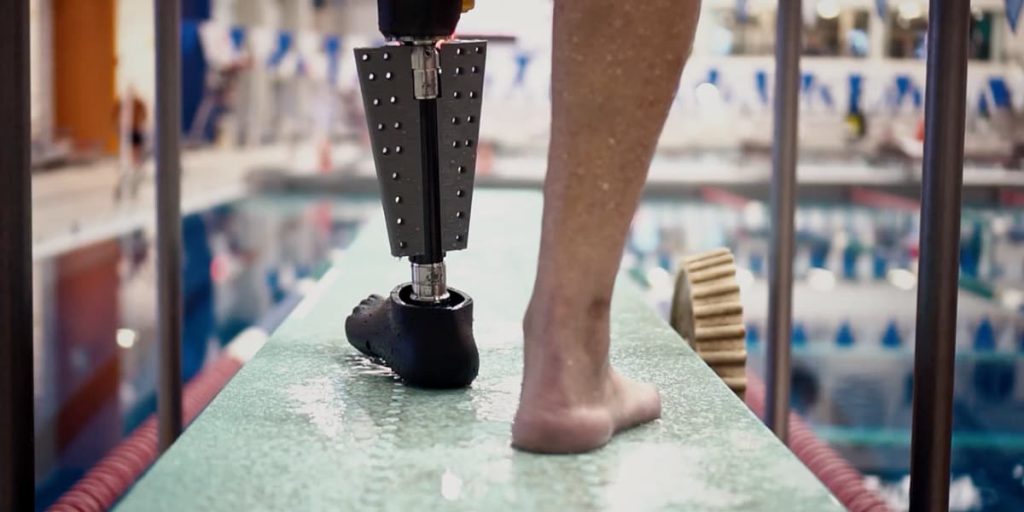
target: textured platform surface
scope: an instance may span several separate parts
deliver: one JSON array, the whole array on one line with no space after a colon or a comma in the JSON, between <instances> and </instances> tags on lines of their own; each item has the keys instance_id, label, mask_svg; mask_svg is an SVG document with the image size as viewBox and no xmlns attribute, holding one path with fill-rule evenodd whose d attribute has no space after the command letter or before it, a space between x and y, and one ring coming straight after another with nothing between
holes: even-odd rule
<instances>
[{"instance_id":1,"label":"textured platform surface","mask_svg":"<svg viewBox=\"0 0 1024 512\"><path fill-rule=\"evenodd\" d=\"M626 433L599 452L577 456L540 456L515 452L509 446L509 428L517 404L521 367L520 319L532 284L541 209L540 195L533 192L478 192L472 245L449 260L450 283L472 294L476 301L476 335L481 351L481 374L471 389L451 392L407 389L385 372L363 361L343 338L343 321L352 307L369 293L383 293L408 276L406 263L391 259L382 221L367 226L339 267L325 276L321 293L313 293L122 502L119 510L713 510L840 510L832 495L770 433L660 318L644 304L634 285L621 278L613 305L613 361L623 373L657 383L664 397L664 418Z\"/></svg>"}]
</instances>

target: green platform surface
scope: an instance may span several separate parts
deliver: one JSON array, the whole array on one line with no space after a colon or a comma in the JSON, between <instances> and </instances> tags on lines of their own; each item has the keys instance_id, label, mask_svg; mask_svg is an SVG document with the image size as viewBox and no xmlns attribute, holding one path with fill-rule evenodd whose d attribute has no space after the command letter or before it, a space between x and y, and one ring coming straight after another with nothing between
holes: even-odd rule
<instances>
[{"instance_id":1,"label":"green platform surface","mask_svg":"<svg viewBox=\"0 0 1024 512\"><path fill-rule=\"evenodd\" d=\"M602 450L577 456L544 456L517 452L510 447L510 426L517 404L521 373L521 321L533 280L542 203L536 192L482 191L476 194L469 250L449 255L449 283L475 297L475 331L481 354L480 375L470 389L441 392L406 388L387 372L365 361L346 342L342 326L349 311L369 293L383 293L407 278L408 265L389 256L382 218L369 223L335 269L323 277L319 290L310 295L118 506L120 511L241 510L707 510L824 511L841 509L829 492L756 418L647 304L634 284L621 277L613 302L612 362L625 374L655 383L662 390L663 419L623 434Z\"/></svg>"}]
</instances>

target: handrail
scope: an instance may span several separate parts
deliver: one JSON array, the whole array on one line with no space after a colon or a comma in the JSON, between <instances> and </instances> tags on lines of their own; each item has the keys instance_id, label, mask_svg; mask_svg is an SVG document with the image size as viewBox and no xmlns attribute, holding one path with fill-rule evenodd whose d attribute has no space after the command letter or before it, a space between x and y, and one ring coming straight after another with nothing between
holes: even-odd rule
<instances>
[{"instance_id":1,"label":"handrail","mask_svg":"<svg viewBox=\"0 0 1024 512\"><path fill-rule=\"evenodd\" d=\"M32 274L31 245L31 205L29 79L29 1L10 2L0 20L0 62L4 63L5 71L0 78L0 140L4 141L0 154L0 510L32 510L34 506L34 430Z\"/></svg>"},{"instance_id":2,"label":"handrail","mask_svg":"<svg viewBox=\"0 0 1024 512\"><path fill-rule=\"evenodd\" d=\"M797 154L800 72L799 65L802 42L802 0L779 0L777 9L775 94L774 99L774 129L772 155L773 162L770 205L772 213L767 344L768 356L766 371L767 382L765 422L782 442L787 442L790 404L790 350L794 240L794 227Z\"/></svg>"},{"instance_id":3,"label":"handrail","mask_svg":"<svg viewBox=\"0 0 1024 512\"><path fill-rule=\"evenodd\" d=\"M913 511L940 511L948 508L955 349L957 314L960 230L966 103L966 82L971 9L969 0L930 0L925 117L925 131L915 352L911 453L910 505Z\"/></svg>"},{"instance_id":4,"label":"handrail","mask_svg":"<svg viewBox=\"0 0 1024 512\"><path fill-rule=\"evenodd\" d=\"M156 66L156 182L157 250L158 340L158 401L159 447L162 454L177 438L183 430L182 405L181 344L182 329L181 236L181 164L180 159L181 115L181 97L180 0L155 0Z\"/></svg>"}]
</instances>

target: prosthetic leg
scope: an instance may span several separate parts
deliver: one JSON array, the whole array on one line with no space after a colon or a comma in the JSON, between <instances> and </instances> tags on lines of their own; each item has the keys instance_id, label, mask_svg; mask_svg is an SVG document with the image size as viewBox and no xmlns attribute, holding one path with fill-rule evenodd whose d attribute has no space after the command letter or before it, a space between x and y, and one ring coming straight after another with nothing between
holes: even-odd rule
<instances>
[{"instance_id":1,"label":"prosthetic leg","mask_svg":"<svg viewBox=\"0 0 1024 512\"><path fill-rule=\"evenodd\" d=\"M391 43L381 47L356 49L355 55L392 255L410 258L412 281L396 286L386 298L374 294L357 305L345 323L348 341L364 354L391 368L405 383L422 388L454 388L468 386L478 374L479 358L472 330L473 299L467 294L446 285L445 253L467 247L487 43L480 41L449 40L463 9L463 0L378 0L379 28Z\"/></svg>"}]
</instances>

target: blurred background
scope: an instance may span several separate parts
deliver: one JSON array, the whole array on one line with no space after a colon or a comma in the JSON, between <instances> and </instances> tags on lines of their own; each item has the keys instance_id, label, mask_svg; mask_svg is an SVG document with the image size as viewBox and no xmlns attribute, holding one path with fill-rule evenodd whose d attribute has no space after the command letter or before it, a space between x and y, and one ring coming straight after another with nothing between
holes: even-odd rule
<instances>
[{"instance_id":1,"label":"blurred background","mask_svg":"<svg viewBox=\"0 0 1024 512\"><path fill-rule=\"evenodd\" d=\"M235 339L267 336L331 266L359 264L343 256L366 219L381 215L351 50L378 43L375 0L182 0L182 70L184 293L183 372L190 381L228 353ZM155 411L156 367L153 161L154 35L152 2L139 0L31 0L31 50L37 494L40 509L50 505ZM928 3L917 0L805 0L801 94L792 402L817 433L854 464L897 510L907 506L910 421ZM957 510L1024 510L1024 42L1024 29L1017 29L1020 1L974 0L971 31L954 420L952 509ZM699 30L622 263L626 273L646 288L650 302L667 316L678 259L686 253L727 245L737 256L747 314L748 347L755 372L762 372L767 303L768 219L766 208L770 163L775 1L704 0ZM476 9L462 18L459 36L490 39L477 186L539 189L544 176L550 105L550 0L478 0Z\"/></svg>"}]
</instances>

